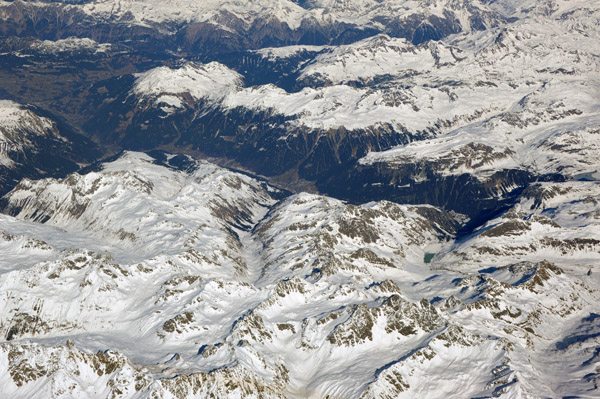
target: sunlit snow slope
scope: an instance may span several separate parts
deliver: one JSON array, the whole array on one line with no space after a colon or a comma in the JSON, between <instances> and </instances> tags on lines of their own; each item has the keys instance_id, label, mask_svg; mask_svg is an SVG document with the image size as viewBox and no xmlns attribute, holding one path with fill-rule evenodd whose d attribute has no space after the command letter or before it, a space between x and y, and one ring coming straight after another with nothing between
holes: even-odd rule
<instances>
[{"instance_id":1,"label":"sunlit snow slope","mask_svg":"<svg viewBox=\"0 0 600 399\"><path fill-rule=\"evenodd\" d=\"M0 304L2 343L0 347L1 393L15 397L60 397L187 398L198 397L363 398L516 397L596 396L598 343L600 333L597 229L600 209L600 187L595 183L570 183L533 186L516 208L470 237L454 240L464 217L429 206L404 206L385 201L357 206L314 194L287 195L252 178L183 156L155 155L128 152L94 169L62 179L26 180L5 197L4 215L0 215ZM530 256L520 255L523 247L532 247ZM546 246L559 248L544 254ZM562 226L560 236L551 233ZM547 239L538 232L549 231Z\"/></svg>"},{"instance_id":2,"label":"sunlit snow slope","mask_svg":"<svg viewBox=\"0 0 600 399\"><path fill-rule=\"evenodd\" d=\"M0 97L0 159L0 398L253 398L326 399L600 398L600 2L589 0L193 0L0 1ZM105 149L103 162L95 144L78 133L94 138Z\"/></svg>"}]
</instances>

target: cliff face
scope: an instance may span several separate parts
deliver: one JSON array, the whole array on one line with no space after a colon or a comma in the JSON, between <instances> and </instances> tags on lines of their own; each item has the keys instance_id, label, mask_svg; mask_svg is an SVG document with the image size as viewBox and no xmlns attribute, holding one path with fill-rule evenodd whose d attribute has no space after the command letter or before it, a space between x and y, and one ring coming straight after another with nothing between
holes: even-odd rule
<instances>
[{"instance_id":1,"label":"cliff face","mask_svg":"<svg viewBox=\"0 0 600 399\"><path fill-rule=\"evenodd\" d=\"M0 60L5 65L3 94L7 97L42 106L112 151L165 149L206 155L276 179L290 187L307 186L356 202L386 198L415 203L432 203L477 217L501 209L531 181L577 178L597 172L587 160L597 155L598 147L594 127L597 120L597 73L595 8L584 3L547 5L502 3L458 2L262 2L250 3L193 2L181 9L158 2L111 3L107 1L30 3L21 1L2 4L0 22L7 35ZM150 75L162 92L135 89ZM174 84L168 87L157 84L163 79ZM475 200L464 200L463 191Z\"/></svg>"}]
</instances>

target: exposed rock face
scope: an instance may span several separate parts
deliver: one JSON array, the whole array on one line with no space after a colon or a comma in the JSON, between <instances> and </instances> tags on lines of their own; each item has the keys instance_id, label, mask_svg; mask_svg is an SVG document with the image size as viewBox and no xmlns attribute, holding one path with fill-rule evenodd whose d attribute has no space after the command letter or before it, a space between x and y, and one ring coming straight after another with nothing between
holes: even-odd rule
<instances>
[{"instance_id":1,"label":"exposed rock face","mask_svg":"<svg viewBox=\"0 0 600 399\"><path fill-rule=\"evenodd\" d=\"M428 203L469 215L477 223L492 216L506 205L513 203L514 199L529 183L541 178L524 170L500 170L485 179L479 179L468 173L448 176L440 176L438 165L434 163L422 165L415 164L391 165L383 163L371 165L360 165L343 175L320 182L320 187L331 195L351 198L354 201L388 198L398 203ZM561 175L542 177L548 179L562 180ZM366 185L359 182L370 181Z\"/></svg>"},{"instance_id":2,"label":"exposed rock face","mask_svg":"<svg viewBox=\"0 0 600 399\"><path fill-rule=\"evenodd\" d=\"M460 257L463 265L472 265L471 270L478 269L483 261L490 261L495 264L504 264L521 260L534 261L538 259L556 260L568 257L574 262L584 267L589 263L596 263L600 242L600 238L597 233L599 218L597 183L583 182L565 182L563 183L536 183L524 191L519 202L502 215L492 219L482 226L471 236L452 251L445 260L439 259L442 264L455 264Z\"/></svg>"},{"instance_id":3,"label":"exposed rock face","mask_svg":"<svg viewBox=\"0 0 600 399\"><path fill-rule=\"evenodd\" d=\"M106 130L98 131L99 139L137 150L146 150L163 146L173 146L193 148L211 156L226 156L263 175L274 176L292 172L307 180L322 179L343 169L358 157L366 155L368 150L382 150L411 140L413 135L404 131L397 131L387 126L377 126L349 131L343 127L324 129L316 129L303 126L293 127L286 126L287 117L274 114L269 111L250 111L241 107L225 112L203 102L198 108L189 109L167 119L157 115L153 109L145 112L138 105L139 112L116 115L109 110L111 120L104 120L101 114L87 124L90 129L102 126L110 126L113 137L105 137ZM164 131L174 132L165 136Z\"/></svg>"},{"instance_id":4,"label":"exposed rock face","mask_svg":"<svg viewBox=\"0 0 600 399\"><path fill-rule=\"evenodd\" d=\"M344 46L296 46L241 53L218 59L242 73L238 74L221 63L197 64L151 70L106 95L105 103L85 126L97 139L133 149L149 149L161 146L193 149L212 156L225 156L263 175L276 176L288 183L294 179L310 180L322 192L359 203L368 200L391 199L402 202L435 204L483 220L511 204L517 194L532 181L559 181L596 172L587 159L599 155L594 127L597 120L595 59L591 53L574 59L580 40L589 41L571 30L567 17L557 13L546 19L523 19L504 28L417 46L405 40L381 34ZM198 69L209 84L193 83L167 87L161 93L139 89L147 75L180 76L197 74ZM544 37L562 32L569 39L549 44ZM216 85L210 95L201 93L200 88ZM266 66L273 78L255 71ZM545 60L545 68L539 68L538 60Z\"/></svg>"},{"instance_id":5,"label":"exposed rock face","mask_svg":"<svg viewBox=\"0 0 600 399\"><path fill-rule=\"evenodd\" d=\"M403 202L433 204L467 214L479 222L505 208L530 181L594 178L597 168L589 161L600 155L597 140L597 9L582 3L547 6L506 2L488 4L475 1L392 2L191 2L178 12L160 2L92 2L4 3L0 22L12 36L1 42L0 62L7 65L6 79L6 96L40 104L63 116L95 140L110 147L137 150L167 149L226 159L290 187L308 187L358 203L370 200L391 199ZM178 84L148 86L163 80ZM463 201L462 190L473 199Z\"/></svg>"}]
</instances>

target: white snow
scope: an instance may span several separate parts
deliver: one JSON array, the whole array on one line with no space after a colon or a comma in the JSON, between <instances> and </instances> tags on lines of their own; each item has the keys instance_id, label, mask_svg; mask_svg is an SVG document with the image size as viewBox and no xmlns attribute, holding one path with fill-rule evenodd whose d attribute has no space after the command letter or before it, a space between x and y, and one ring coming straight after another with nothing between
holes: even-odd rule
<instances>
[{"instance_id":1,"label":"white snow","mask_svg":"<svg viewBox=\"0 0 600 399\"><path fill-rule=\"evenodd\" d=\"M85 50L99 52L106 52L111 49L111 44L107 43L103 43L101 44L89 38L85 38L69 37L69 38L53 41L47 40L39 41L33 44L32 48L44 53L54 53L69 52Z\"/></svg>"},{"instance_id":2,"label":"white snow","mask_svg":"<svg viewBox=\"0 0 600 399\"><path fill-rule=\"evenodd\" d=\"M293 57L299 53L306 52L320 52L326 49L332 48L329 46L301 45L293 45L291 46L262 48L253 52L261 55L266 58L273 60L283 59Z\"/></svg>"},{"instance_id":3,"label":"white snow","mask_svg":"<svg viewBox=\"0 0 600 399\"><path fill-rule=\"evenodd\" d=\"M24 108L21 104L8 100L0 100L0 166L10 167L14 167L14 161L11 157L10 153L17 153L22 151L27 147L32 147L31 135L47 136L54 135L54 124L50 119L38 116L33 112ZM56 139L61 139L57 135Z\"/></svg>"},{"instance_id":4,"label":"white snow","mask_svg":"<svg viewBox=\"0 0 600 399\"><path fill-rule=\"evenodd\" d=\"M417 46L382 35L346 46L321 48L297 47L264 50L265 56L285 58L304 50L323 52L303 68L300 81L312 81L315 87L290 94L273 85L245 88L241 75L221 64L187 64L177 69L162 67L138 75L132 95L164 110L166 117L188 106L203 104L228 110L238 107L292 117L287 123L321 129L358 129L389 124L415 131L435 127L427 139L362 158L361 163L438 162L442 174L472 173L483 178L501 168L523 168L537 173L562 172L573 181L533 184L520 196L520 202L467 237L454 238L453 222L465 219L430 206L411 206L382 201L355 206L324 196L300 193L278 201L264 182L204 162L187 159L194 167L184 171L162 165L146 154L128 152L94 172L60 179L25 180L4 199L13 216L0 214L0 395L15 397L125 397L332 398L595 397L599 380L597 367L600 342L600 184L598 179L600 152L600 60L597 7L589 1L520 2L505 0L483 6L526 18L497 29L454 36L440 42ZM169 21L222 21L222 9L240 16L246 25L270 13L295 27L305 19L369 22L374 15L410 15L417 10L440 16L444 9L461 9L461 25L469 25L465 2L437 1L315 0L307 10L290 1L179 1L101 0L80 6L91 14L120 17L130 10L139 23L151 24ZM53 123L10 101L0 101L0 151L17 142L24 123L47 135ZM426 253L436 255L425 264Z\"/></svg>"},{"instance_id":5,"label":"white snow","mask_svg":"<svg viewBox=\"0 0 600 399\"><path fill-rule=\"evenodd\" d=\"M451 45L462 49L459 61L404 80L412 82L452 80L457 87L448 86L448 93L453 95L451 114L446 112L444 102L432 97L433 115L455 121L437 137L378 153L371 153L360 161L365 164L380 162L392 163L450 160L450 164L439 172L443 174L458 174L469 172L484 177L492 171L506 167L527 169L539 173L559 172L571 176L597 173L598 165L590 160L600 157L597 127L600 120L599 106L600 68L598 41L591 42L591 37L600 38L599 30L588 30L585 35L571 29L570 24L564 21L527 20L516 23L495 33L491 31L468 35L458 35L450 41ZM469 145L491 147L494 152L511 154L475 167L462 164L454 155ZM358 69L353 75L355 80L361 76ZM480 111L479 115L468 117L474 111ZM423 95L432 90L421 88ZM426 116L422 111L414 114Z\"/></svg>"},{"instance_id":6,"label":"white snow","mask_svg":"<svg viewBox=\"0 0 600 399\"><path fill-rule=\"evenodd\" d=\"M160 67L138 75L133 90L134 94L143 98L153 97L158 105L163 103L176 108L182 108L182 99L177 95L187 95L196 100L206 99L210 101L219 101L232 90L242 85L242 77L234 71L215 61L205 65L189 63L178 69L172 69L168 67Z\"/></svg>"},{"instance_id":7,"label":"white snow","mask_svg":"<svg viewBox=\"0 0 600 399\"><path fill-rule=\"evenodd\" d=\"M566 123L582 113L588 118L590 125L597 122L599 75L600 70L597 27L584 37L566 21L532 19L517 22L507 27L471 34L457 35L443 41L415 46L404 40L380 35L349 45L327 48L300 71L299 82L320 82L316 88L305 88L299 92L289 93L273 85L242 88L240 75L219 64L187 65L179 69L158 68L139 76L133 93L147 96L151 94L157 98L157 103L180 104L173 102L172 95L188 93L197 101L204 99L228 109L239 107L291 117L287 123L293 126L302 125L316 129L365 129L388 125L398 130L407 129L413 133L427 131L459 137L475 137L474 141L495 147L495 143L500 143L521 155L530 151L536 137L527 137L528 145L515 148L534 127L555 126L555 119L565 119ZM300 45L287 48L264 50L266 56L284 57L306 48ZM534 168L530 161L517 156L515 162ZM351 87L349 82L369 83L369 88ZM393 159L394 151L373 157ZM469 144L465 139L459 138L455 141L460 145ZM364 162L372 162L373 158L366 158ZM580 126L581 119L573 123Z\"/></svg>"},{"instance_id":8,"label":"white snow","mask_svg":"<svg viewBox=\"0 0 600 399\"><path fill-rule=\"evenodd\" d=\"M470 2L453 0L419 1L393 0L384 2L374 0L362 1L335 1L327 0L310 2L304 8L290 0L257 0L253 1L241 0L196 0L192 1L174 0L163 1L121 0L96 0L76 7L97 18L118 19L129 13L137 24L158 26L168 30L167 23L177 24L193 22L207 22L217 25L226 30L231 28L229 24L235 25L235 20L231 21L229 15L233 15L247 27L254 23L273 20L285 23L292 29L298 29L303 22L327 24L334 22L353 24L367 27L380 26L376 19L389 20L391 16L400 16L406 18L416 15L444 17L444 11L457 12L465 29L469 28L468 19L474 8L488 13L490 9L479 2Z\"/></svg>"},{"instance_id":9,"label":"white snow","mask_svg":"<svg viewBox=\"0 0 600 399\"><path fill-rule=\"evenodd\" d=\"M501 267L513 261L510 247L494 246L505 254L481 259L473 266L467 257L469 242L455 243L443 226L450 216L430 206L403 206L384 201L355 206L319 195L297 194L277 203L259 181L199 161L187 173L156 164L148 155L129 152L97 171L60 180L24 181L8 198L8 204L19 209L16 216L0 216L0 330L10 340L0 345L0 370L15 370L0 373L1 392L17 395L75 395L79 397L110 396L117 385L125 398L151 394L167 397L209 386L222 397L250 397L261 389L266 397L381 397L436 397L441 392L452 398L465 385L472 396L485 396L507 383L504 393L516 397L536 394L541 388L545 396L582 394L594 384L582 378L594 368L585 362L594 346L597 323L584 321L597 309L600 281L584 275L587 268L577 267L568 254L551 259L565 270L528 262L511 268ZM597 237L598 183L576 182L543 186L551 193L533 214L547 215L564 228L533 222L533 234L518 236L518 246L537 245L541 233L548 230L556 239ZM105 352L117 364L99 375L95 369L105 363L96 357ZM572 360L564 376L552 372L565 355ZM46 370L39 375L21 372L26 365ZM439 251L430 266L423 262L428 251ZM252 381L243 395L234 389L243 381ZM579 345L568 345L573 336L581 336ZM518 205L529 210L534 197ZM529 259L538 263L544 253ZM496 266L484 273L476 270Z\"/></svg>"},{"instance_id":10,"label":"white snow","mask_svg":"<svg viewBox=\"0 0 600 399\"><path fill-rule=\"evenodd\" d=\"M376 76L390 74L399 75L417 71L422 72L430 70L434 67L434 59L429 49L425 46L416 47L404 38L392 38L384 34L380 34L349 45L338 46L316 57L314 61L302 69L299 79L305 79L316 75L335 82L343 82L361 79L365 80ZM430 44L434 48L444 47L442 45ZM449 57L449 62L456 61L453 57Z\"/></svg>"}]
</instances>

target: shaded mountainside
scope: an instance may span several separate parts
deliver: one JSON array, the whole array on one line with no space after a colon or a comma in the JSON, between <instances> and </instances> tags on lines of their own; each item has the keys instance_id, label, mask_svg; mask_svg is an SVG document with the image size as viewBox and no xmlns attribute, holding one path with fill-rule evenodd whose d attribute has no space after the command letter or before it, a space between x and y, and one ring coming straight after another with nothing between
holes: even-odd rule
<instances>
[{"instance_id":1,"label":"shaded mountainside","mask_svg":"<svg viewBox=\"0 0 600 399\"><path fill-rule=\"evenodd\" d=\"M598 8L586 1L535 3L457 1L431 1L191 2L176 12L178 3L93 1L85 2L2 2L0 24L6 33L1 42L2 97L39 105L67 121L113 153L123 149L149 151L159 149L208 157L263 175L287 187L307 187L357 203L379 199L432 204L462 213L480 221L504 208L531 182L576 179L596 179L598 151Z\"/></svg>"},{"instance_id":2,"label":"shaded mountainside","mask_svg":"<svg viewBox=\"0 0 600 399\"><path fill-rule=\"evenodd\" d=\"M57 40L72 36L113 43L132 41L146 45L148 52L179 48L190 53L227 52L297 44L314 45L350 43L378 33L407 38L417 44L430 40L437 40L456 32L485 29L503 23L507 18L478 1L446 2L417 2L407 5L400 1L380 2L370 1L365 4L314 2L306 3L301 6L291 1L271 2L266 1L233 3L213 1L178 2L167 5L157 1L147 2L137 1L127 2L101 1L79 2L42 2L4 1L0 10L0 32L7 36L34 37L44 40Z\"/></svg>"},{"instance_id":3,"label":"shaded mountainside","mask_svg":"<svg viewBox=\"0 0 600 399\"><path fill-rule=\"evenodd\" d=\"M88 139L77 133L67 124L54 116L35 107L20 105L13 101L0 101L0 193L4 194L12 189L22 178L39 178L49 176L61 176L79 169L81 163L90 162L99 156L100 152L96 145Z\"/></svg>"}]
</instances>

